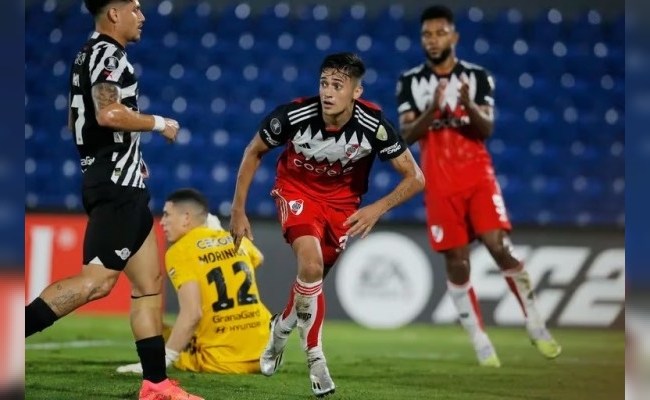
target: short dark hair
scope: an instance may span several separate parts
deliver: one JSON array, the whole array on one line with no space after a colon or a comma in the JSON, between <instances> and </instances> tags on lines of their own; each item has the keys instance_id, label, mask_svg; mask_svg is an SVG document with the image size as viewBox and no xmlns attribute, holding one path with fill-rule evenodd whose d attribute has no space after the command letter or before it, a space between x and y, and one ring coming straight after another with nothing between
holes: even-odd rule
<instances>
[{"instance_id":1,"label":"short dark hair","mask_svg":"<svg viewBox=\"0 0 650 400\"><path fill-rule=\"evenodd\" d=\"M107 6L112 3L116 2L120 2L127 3L134 1L132 0L84 0L85 5L91 15L96 18L105 8Z\"/></svg>"},{"instance_id":2,"label":"short dark hair","mask_svg":"<svg viewBox=\"0 0 650 400\"><path fill-rule=\"evenodd\" d=\"M200 207L202 213L209 214L209 207L208 202L204 195L196 189L190 188L184 188L175 191L169 195L167 197L166 201L176 204L179 203L191 203L196 205Z\"/></svg>"},{"instance_id":3,"label":"short dark hair","mask_svg":"<svg viewBox=\"0 0 650 400\"><path fill-rule=\"evenodd\" d=\"M321 75L325 69L333 69L343 73L351 77L351 78L360 79L364 76L366 70L363 62L358 55L350 52L344 52L342 53L337 53L326 56L321 65L320 69Z\"/></svg>"},{"instance_id":4,"label":"short dark hair","mask_svg":"<svg viewBox=\"0 0 650 400\"><path fill-rule=\"evenodd\" d=\"M438 19L444 19L448 22L453 25L454 23L454 14L452 10L448 7L443 5L435 5L427 8L421 13L420 22L421 24L427 20Z\"/></svg>"}]
</instances>

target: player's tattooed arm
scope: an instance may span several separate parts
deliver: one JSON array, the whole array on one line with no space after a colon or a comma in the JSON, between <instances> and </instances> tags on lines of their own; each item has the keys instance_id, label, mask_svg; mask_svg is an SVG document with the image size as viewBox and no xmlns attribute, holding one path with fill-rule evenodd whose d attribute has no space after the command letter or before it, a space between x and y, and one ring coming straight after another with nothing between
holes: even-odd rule
<instances>
[{"instance_id":1,"label":"player's tattooed arm","mask_svg":"<svg viewBox=\"0 0 650 400\"><path fill-rule=\"evenodd\" d=\"M424 188L424 177L420 168L417 164L411 152L407 150L389 162L402 177L402 181L398 184L394 190L385 197L383 199L388 210L408 200Z\"/></svg>"},{"instance_id":2,"label":"player's tattooed arm","mask_svg":"<svg viewBox=\"0 0 650 400\"><path fill-rule=\"evenodd\" d=\"M155 121L153 115L144 114L132 109L121 103L121 89L116 83L103 82L94 84L91 91L97 121L100 126L110 128L121 131L134 132L151 131L155 125ZM177 131L178 127L176 122L175 130ZM167 119L166 121L175 121Z\"/></svg>"},{"instance_id":3,"label":"player's tattooed arm","mask_svg":"<svg viewBox=\"0 0 650 400\"><path fill-rule=\"evenodd\" d=\"M112 104L120 102L120 88L117 84L103 82L94 85L91 90L92 94L93 101L95 108L96 112Z\"/></svg>"}]
</instances>

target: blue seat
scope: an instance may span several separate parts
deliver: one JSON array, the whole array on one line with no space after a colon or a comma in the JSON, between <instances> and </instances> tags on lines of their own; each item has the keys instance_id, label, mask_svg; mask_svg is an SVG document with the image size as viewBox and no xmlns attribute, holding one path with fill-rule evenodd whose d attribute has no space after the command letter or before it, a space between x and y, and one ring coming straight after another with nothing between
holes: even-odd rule
<instances>
[{"instance_id":1,"label":"blue seat","mask_svg":"<svg viewBox=\"0 0 650 400\"><path fill-rule=\"evenodd\" d=\"M567 36L573 43L583 43L592 44L603 41L604 39L603 27L601 23L592 23L595 21L601 16L596 17L591 11L588 12L579 14L574 20L570 22L570 27ZM596 15L599 13L593 11Z\"/></svg>"},{"instance_id":2,"label":"blue seat","mask_svg":"<svg viewBox=\"0 0 650 400\"><path fill-rule=\"evenodd\" d=\"M143 142L143 152L153 174L148 183L154 192L153 205L159 211L166 192L187 185L203 188L214 208L226 207L231 198L236 172L244 149L256 131L262 117L278 105L299 97L318 94L318 70L323 56L334 51L357 51L369 69L363 97L382 105L386 117L397 126L398 119L394 95L395 81L399 73L424 61L419 35L420 23L417 15L406 15L404 7L396 3L374 13L360 5L344 6L339 13L324 3L300 6L278 3L257 12L245 4L233 3L217 9L202 2L175 8L170 15L159 15L158 4L145 3L145 31L141 42L128 48L129 60L143 69L138 83L144 112L174 116L191 135L190 141L169 146L158 134ZM483 65L495 76L497 116L494 136L487 142L514 223L579 224L617 223L624 214L624 112L625 108L624 15L611 22L587 11L572 19L545 11L530 19L515 10L480 11L458 10L457 26L462 38L456 49L459 57ZM60 100L68 95L67 78L71 61L92 28L92 22L80 6L57 6L53 12L45 12L42 4L26 7L25 70L26 106L26 157L35 160L35 169L25 179L26 191L39 207L81 210L76 194L80 175L63 170L64 161L77 158L71 136L65 133L67 113ZM268 194L273 184L275 165L280 148L262 160L263 170L250 194L256 198L251 215L274 218L275 208ZM386 194L400 178L387 163L375 163L365 204ZM385 220L424 221L421 195L385 215ZM490 50L476 53L475 43L478 38L487 42ZM518 39L525 42L528 50L520 55L512 46ZM169 75L176 63L184 68L180 78ZM370 39L370 48L356 48L363 35ZM525 72L532 77L532 87L521 87ZM175 32L177 42L167 47L165 39ZM187 105L175 111L181 96ZM376 175L382 176L380 184L372 184ZM217 163L223 164L223 169L214 170ZM49 184L37 184L46 177ZM418 156L418 146L411 149Z\"/></svg>"}]
</instances>

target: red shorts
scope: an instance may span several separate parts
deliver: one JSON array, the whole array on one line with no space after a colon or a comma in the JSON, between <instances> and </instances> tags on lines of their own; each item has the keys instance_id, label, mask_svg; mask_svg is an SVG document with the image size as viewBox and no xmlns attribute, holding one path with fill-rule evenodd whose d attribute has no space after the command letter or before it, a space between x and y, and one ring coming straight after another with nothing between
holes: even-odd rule
<instances>
[{"instance_id":1,"label":"red shorts","mask_svg":"<svg viewBox=\"0 0 650 400\"><path fill-rule=\"evenodd\" d=\"M427 216L428 234L432 248L436 251L443 251L463 246L470 243L477 236L489 231L498 229L508 231L512 228L498 182L494 179L488 179L471 188L451 195L441 195L434 193L426 193L425 198Z\"/></svg>"},{"instance_id":2,"label":"red shorts","mask_svg":"<svg viewBox=\"0 0 650 400\"><path fill-rule=\"evenodd\" d=\"M301 236L314 236L319 239L322 251L324 266L330 266L334 264L345 247L348 237L346 233L349 228L344 226L345 220L357 210L358 206L338 206L334 207L322 201L318 201L299 192L282 189L274 189L270 194L275 198L279 221L282 225L283 234L287 243L291 244L296 239Z\"/></svg>"}]
</instances>

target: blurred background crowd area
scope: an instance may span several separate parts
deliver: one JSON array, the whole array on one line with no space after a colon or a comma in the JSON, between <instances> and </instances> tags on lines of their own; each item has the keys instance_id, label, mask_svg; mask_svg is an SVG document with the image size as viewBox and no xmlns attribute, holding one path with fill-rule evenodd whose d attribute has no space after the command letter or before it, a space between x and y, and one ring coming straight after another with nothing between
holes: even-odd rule
<instances>
[{"instance_id":1,"label":"blurred background crowd area","mask_svg":"<svg viewBox=\"0 0 650 400\"><path fill-rule=\"evenodd\" d=\"M227 216L241 154L263 116L276 106L297 97L317 94L319 65L325 54L340 51L356 51L367 64L364 97L381 105L390 120L397 125L395 86L398 74L424 61L419 38L419 12L430 3L377 1L362 3L331 1L316 4L294 1L284 2L141 1L146 19L141 42L126 49L139 77L141 111L176 118L182 126L177 143L171 147L158 135L143 135L143 153L151 172L152 208L159 213L165 194L178 187L193 186L205 191L216 213ZM460 58L485 66L496 79L497 120L495 134L487 142L512 219L516 224L575 226L624 226L624 112L624 16L621 4L608 1L574 1L522 2L500 1L457 1L448 4L455 10L460 40L456 50ZM26 210L81 211L79 162L72 137L67 130L68 75L71 62L94 26L81 1L26 1L25 84ZM275 156L265 157L253 185L249 203L250 216L274 217L276 208L268 194L273 184ZM387 194L399 178L387 164L375 163L366 202ZM420 196L387 214L386 219L403 222L424 221L424 208Z\"/></svg>"}]
</instances>

